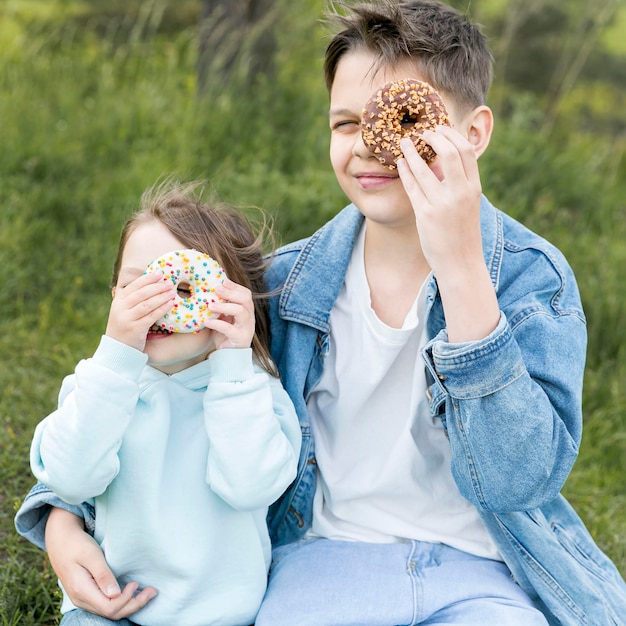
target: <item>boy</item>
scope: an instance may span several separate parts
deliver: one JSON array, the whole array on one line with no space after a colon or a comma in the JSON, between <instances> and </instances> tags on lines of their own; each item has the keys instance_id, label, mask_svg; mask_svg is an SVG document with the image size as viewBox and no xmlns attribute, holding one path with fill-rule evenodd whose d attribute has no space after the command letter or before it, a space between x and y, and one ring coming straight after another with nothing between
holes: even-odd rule
<instances>
[{"instance_id":1,"label":"boy","mask_svg":"<svg viewBox=\"0 0 626 626\"><path fill-rule=\"evenodd\" d=\"M342 187L352 204L309 239L280 249L268 274L269 288L284 288L272 305L272 352L299 415L304 437L298 478L269 514L274 553L268 589L256 626L304 625L487 624L539 625L626 624L626 586L612 563L600 551L559 492L575 460L581 433L581 393L586 341L585 322L573 274L562 255L552 246L494 208L482 194L476 160L488 146L494 119L485 102L491 79L491 57L481 32L450 7L431 1L407 0L356 5L337 19L341 29L326 48L325 71L330 95L331 163ZM362 143L358 126L362 105L381 84L398 78L417 78L431 83L443 96L453 125L424 135L439 156L429 168L405 142L397 171L384 168ZM85 534L73 544L74 559L60 553L61 539L69 524L55 522L48 528L50 558L84 601L107 607L94 586L78 584L76 562ZM102 589L112 580L97 555L81 558ZM124 613L146 599L107 600Z\"/></svg>"}]
</instances>

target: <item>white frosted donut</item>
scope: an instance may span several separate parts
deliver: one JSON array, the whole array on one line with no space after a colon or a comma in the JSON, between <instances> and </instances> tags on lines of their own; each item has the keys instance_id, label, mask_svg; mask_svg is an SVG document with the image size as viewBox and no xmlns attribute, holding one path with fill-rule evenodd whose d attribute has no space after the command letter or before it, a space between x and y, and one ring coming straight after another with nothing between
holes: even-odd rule
<instances>
[{"instance_id":1,"label":"white frosted donut","mask_svg":"<svg viewBox=\"0 0 626 626\"><path fill-rule=\"evenodd\" d=\"M171 310L156 322L156 326L166 332L177 332L186 333L197 332L203 329L206 320L213 314L208 308L210 303L221 300L215 293L215 288L223 282L226 277L225 272L218 262L208 255L193 249L185 249L169 252L150 263L146 271L151 272L159 270L163 272L165 280L171 280L176 288L175 300Z\"/></svg>"}]
</instances>

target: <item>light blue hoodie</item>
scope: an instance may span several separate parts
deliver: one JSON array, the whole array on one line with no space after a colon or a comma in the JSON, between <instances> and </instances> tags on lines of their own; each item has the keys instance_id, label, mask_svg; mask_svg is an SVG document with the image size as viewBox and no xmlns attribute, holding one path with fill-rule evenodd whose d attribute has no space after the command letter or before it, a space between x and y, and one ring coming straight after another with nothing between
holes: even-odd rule
<instances>
[{"instance_id":1,"label":"light blue hoodie","mask_svg":"<svg viewBox=\"0 0 626 626\"><path fill-rule=\"evenodd\" d=\"M146 365L147 355L104 336L93 358L79 362L74 375L64 381L59 398L59 408L37 426L31 450L31 466L37 478L71 505L92 499L96 515L94 534L121 586L130 581L156 587L160 594L132 617L134 623L166 626L247 625L253 622L264 594L271 552L266 522L267 507L276 500L295 477L301 436L293 405L279 382L253 364L251 349L226 349L213 352L207 360L170 376ZM62 611L74 608L66 596Z\"/></svg>"}]
</instances>

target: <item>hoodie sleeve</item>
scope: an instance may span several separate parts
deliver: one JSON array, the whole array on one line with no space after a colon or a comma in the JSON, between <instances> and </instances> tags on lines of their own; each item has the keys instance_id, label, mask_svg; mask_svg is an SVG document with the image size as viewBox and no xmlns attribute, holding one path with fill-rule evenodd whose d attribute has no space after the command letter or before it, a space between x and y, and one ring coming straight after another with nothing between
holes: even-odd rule
<instances>
[{"instance_id":1,"label":"hoodie sleeve","mask_svg":"<svg viewBox=\"0 0 626 626\"><path fill-rule=\"evenodd\" d=\"M207 466L207 481L212 490L231 506L241 510L251 510L268 506L278 498L295 478L301 442L300 428L293 404L279 381L253 365L251 349L222 349L210 355L211 375L204 400L205 422L210 444Z\"/></svg>"},{"instance_id":2,"label":"hoodie sleeve","mask_svg":"<svg viewBox=\"0 0 626 626\"><path fill-rule=\"evenodd\" d=\"M146 355L104 335L93 357L79 362L73 375L65 380L60 391L58 408L37 426L31 447L30 457L31 467L35 477L68 503L76 504L102 493L119 472L118 451L125 431L133 415L139 395L138 379L147 361Z\"/></svg>"}]
</instances>

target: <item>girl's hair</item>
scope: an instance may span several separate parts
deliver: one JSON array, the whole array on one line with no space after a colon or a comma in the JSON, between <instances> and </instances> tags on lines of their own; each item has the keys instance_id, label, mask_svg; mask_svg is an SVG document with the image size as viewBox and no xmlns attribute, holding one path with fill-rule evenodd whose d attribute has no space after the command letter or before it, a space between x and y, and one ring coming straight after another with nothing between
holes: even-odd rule
<instances>
[{"instance_id":1,"label":"girl's hair","mask_svg":"<svg viewBox=\"0 0 626 626\"><path fill-rule=\"evenodd\" d=\"M159 221L186 248L192 248L209 255L219 262L229 278L251 290L255 309L255 332L252 343L252 349L256 360L270 375L279 376L270 354L269 345L269 325L267 299L269 295L265 287L264 274L271 260L264 255L264 248L267 244L273 250L272 231L269 217L258 210L262 221L256 229L242 211L222 201L213 193L208 193L204 181L181 183L167 179L147 190L142 194L140 210L131 216L122 229L117 256L113 267L112 286L116 286L121 266L123 253L129 237L139 225L152 221Z\"/></svg>"},{"instance_id":2,"label":"girl's hair","mask_svg":"<svg viewBox=\"0 0 626 626\"><path fill-rule=\"evenodd\" d=\"M340 1L333 3L327 15L327 22L339 31L332 37L325 54L324 71L326 86L331 91L339 61L347 52L363 50L373 53L377 60L372 70L376 70L385 65L392 66L404 60L414 62L425 80L454 99L461 111L468 111L485 103L493 75L493 59L485 38L478 26L469 21L467 17L450 6L434 0L379 0L348 5Z\"/></svg>"}]
</instances>

